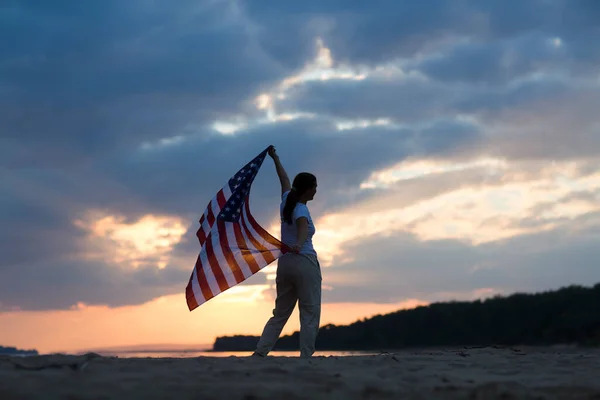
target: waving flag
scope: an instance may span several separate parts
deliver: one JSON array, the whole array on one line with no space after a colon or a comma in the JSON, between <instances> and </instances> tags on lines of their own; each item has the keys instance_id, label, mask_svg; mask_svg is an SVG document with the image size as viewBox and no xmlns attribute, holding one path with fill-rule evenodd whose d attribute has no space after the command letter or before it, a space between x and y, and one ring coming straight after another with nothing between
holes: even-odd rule
<instances>
[{"instance_id":1,"label":"waving flag","mask_svg":"<svg viewBox=\"0 0 600 400\"><path fill-rule=\"evenodd\" d=\"M288 247L271 235L257 223L250 212L249 197L251 186L267 154L268 147L235 174L210 202L199 221L200 225L197 234L201 249L186 289L187 304L190 311L214 297L253 275L288 251Z\"/></svg>"}]
</instances>

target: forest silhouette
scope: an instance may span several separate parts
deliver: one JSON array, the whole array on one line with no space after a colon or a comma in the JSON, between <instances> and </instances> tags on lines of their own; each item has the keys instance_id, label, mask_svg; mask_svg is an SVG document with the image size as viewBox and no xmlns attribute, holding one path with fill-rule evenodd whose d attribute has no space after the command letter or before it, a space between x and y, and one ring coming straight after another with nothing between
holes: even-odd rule
<instances>
[{"instance_id":1,"label":"forest silhouette","mask_svg":"<svg viewBox=\"0 0 600 400\"><path fill-rule=\"evenodd\" d=\"M376 316L343 326L325 325L320 328L316 344L318 350L381 351L414 347L450 346L537 345L572 344L590 346L600 345L600 282L592 287L573 285L554 290L532 294L516 293L509 296L498 296L484 300L443 302ZM216 338L213 351L253 351L259 336L236 335ZM299 332L280 337L273 350L298 350Z\"/></svg>"}]
</instances>

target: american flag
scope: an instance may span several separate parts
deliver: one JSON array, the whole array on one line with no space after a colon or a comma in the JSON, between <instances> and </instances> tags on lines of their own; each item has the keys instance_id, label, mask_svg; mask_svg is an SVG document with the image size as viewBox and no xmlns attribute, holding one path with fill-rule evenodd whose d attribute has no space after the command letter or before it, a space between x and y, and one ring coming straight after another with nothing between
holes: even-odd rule
<instances>
[{"instance_id":1,"label":"american flag","mask_svg":"<svg viewBox=\"0 0 600 400\"><path fill-rule=\"evenodd\" d=\"M257 223L250 212L249 199L250 188L265 158L269 148L267 148L237 172L209 203L199 221L200 226L196 234L199 240L201 249L186 289L187 308L191 311L217 295L242 282L290 250L288 247L270 234Z\"/></svg>"}]
</instances>

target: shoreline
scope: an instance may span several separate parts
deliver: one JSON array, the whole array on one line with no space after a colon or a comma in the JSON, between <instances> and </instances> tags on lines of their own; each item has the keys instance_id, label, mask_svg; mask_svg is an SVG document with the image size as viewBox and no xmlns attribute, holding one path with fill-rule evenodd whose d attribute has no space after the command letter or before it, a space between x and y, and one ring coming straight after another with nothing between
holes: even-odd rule
<instances>
[{"instance_id":1,"label":"shoreline","mask_svg":"<svg viewBox=\"0 0 600 400\"><path fill-rule=\"evenodd\" d=\"M559 343L550 345L494 345L418 346L402 348L384 349L323 349L317 349L315 355L326 356L331 355L335 356L356 355L381 355L408 352L446 351L450 349L472 350L483 349L510 349L518 351L523 350L541 350L550 349L554 351L567 349L600 350L600 346L574 343ZM7 353L0 353L0 357L7 356L29 357L58 355L59 356L82 356L88 354L96 354L106 357L134 354L167 354L166 358L180 358L176 356L168 356L175 354L193 354L200 357L212 354L219 356L230 354L243 356L253 352L253 349L242 350L238 349L234 350L216 350L207 348L157 349L147 349L141 348L103 349L80 350L72 352L57 351L57 352L17 354ZM290 355L299 354L299 349L275 349L269 354ZM134 357L129 358L146 358L146 356Z\"/></svg>"}]
</instances>

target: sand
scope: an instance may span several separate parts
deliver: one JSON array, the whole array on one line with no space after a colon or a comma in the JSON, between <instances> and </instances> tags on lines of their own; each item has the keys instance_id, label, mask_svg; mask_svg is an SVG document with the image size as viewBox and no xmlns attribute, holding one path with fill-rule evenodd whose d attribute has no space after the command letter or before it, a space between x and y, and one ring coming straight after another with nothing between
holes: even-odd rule
<instances>
[{"instance_id":1,"label":"sand","mask_svg":"<svg viewBox=\"0 0 600 400\"><path fill-rule=\"evenodd\" d=\"M152 358L126 358L104 357L91 353L84 356L57 355L16 358L5 356L0 359L0 399L157 399L161 398L188 399L436 399L600 399L600 350L569 348L485 348L430 349L409 350L370 356L297 358L293 352L287 357L269 357L262 359L246 357Z\"/></svg>"}]
</instances>

